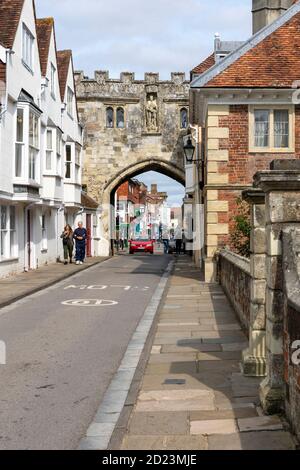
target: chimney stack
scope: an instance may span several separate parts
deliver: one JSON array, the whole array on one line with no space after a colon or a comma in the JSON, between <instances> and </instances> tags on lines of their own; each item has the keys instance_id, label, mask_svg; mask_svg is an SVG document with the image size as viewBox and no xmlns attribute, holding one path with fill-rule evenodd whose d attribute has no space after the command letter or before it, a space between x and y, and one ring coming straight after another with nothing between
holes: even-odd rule
<instances>
[{"instance_id":1,"label":"chimney stack","mask_svg":"<svg viewBox=\"0 0 300 470\"><path fill-rule=\"evenodd\" d=\"M252 0L253 29L253 35L274 21L293 5L297 1L293 0Z\"/></svg>"}]
</instances>

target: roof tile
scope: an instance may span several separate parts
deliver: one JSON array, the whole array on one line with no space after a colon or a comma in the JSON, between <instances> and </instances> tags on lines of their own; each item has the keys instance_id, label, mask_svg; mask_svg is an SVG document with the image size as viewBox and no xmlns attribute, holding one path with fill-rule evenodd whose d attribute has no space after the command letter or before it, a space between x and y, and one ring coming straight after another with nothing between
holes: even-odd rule
<instances>
[{"instance_id":1,"label":"roof tile","mask_svg":"<svg viewBox=\"0 0 300 470\"><path fill-rule=\"evenodd\" d=\"M23 7L24 0L0 0L0 43L6 48L11 49L13 46L19 22Z\"/></svg>"},{"instance_id":2,"label":"roof tile","mask_svg":"<svg viewBox=\"0 0 300 470\"><path fill-rule=\"evenodd\" d=\"M296 13L291 19L243 55L226 69L207 83L205 87L251 87L280 88L291 87L294 81L299 80L300 74L300 41L299 37L300 25L300 13Z\"/></svg>"}]
</instances>

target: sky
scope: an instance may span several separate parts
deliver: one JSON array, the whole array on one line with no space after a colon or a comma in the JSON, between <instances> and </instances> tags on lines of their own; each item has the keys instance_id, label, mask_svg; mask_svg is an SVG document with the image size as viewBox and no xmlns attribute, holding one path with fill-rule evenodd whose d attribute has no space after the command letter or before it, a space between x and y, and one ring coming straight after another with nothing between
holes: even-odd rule
<instances>
[{"instance_id":1,"label":"sky","mask_svg":"<svg viewBox=\"0 0 300 470\"><path fill-rule=\"evenodd\" d=\"M154 183L158 184L158 191L168 192L168 198L167 202L168 206L172 207L177 206L182 206L182 201L185 195L185 190L183 186L172 179L166 176L160 174L154 171L149 171L151 172L146 172L135 177L140 181L145 183L148 187L149 192L151 189L151 184Z\"/></svg>"},{"instance_id":2,"label":"sky","mask_svg":"<svg viewBox=\"0 0 300 470\"><path fill-rule=\"evenodd\" d=\"M54 16L58 49L72 49L75 69L84 71L86 76L93 77L95 70L109 70L110 78L118 78L122 71L135 72L136 79L144 79L144 72L160 72L160 79L170 79L170 72L186 72L187 76L190 70L213 52L214 34L218 32L223 40L246 40L251 34L251 10L252 0L78 0L36 0L37 17ZM155 178L161 189L170 191L169 203L181 203L182 198L179 185L163 175L156 174ZM147 179L149 186L152 182Z\"/></svg>"}]
</instances>

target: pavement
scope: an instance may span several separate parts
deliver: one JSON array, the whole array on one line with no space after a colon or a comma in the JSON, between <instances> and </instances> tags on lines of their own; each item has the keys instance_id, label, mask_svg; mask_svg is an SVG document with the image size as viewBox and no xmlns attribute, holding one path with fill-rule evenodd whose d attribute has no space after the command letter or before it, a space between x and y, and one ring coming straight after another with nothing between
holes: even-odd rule
<instances>
[{"instance_id":1,"label":"pavement","mask_svg":"<svg viewBox=\"0 0 300 470\"><path fill-rule=\"evenodd\" d=\"M93 443L99 448L99 432L105 430L106 446L115 422L102 422L109 414L117 417L123 406L146 339L150 330L166 281L166 270L173 257L157 255L125 256L112 258L83 271L80 266L59 266L42 268L38 271L19 276L17 281L8 280L2 282L10 283L11 297L5 297L3 288L2 302L12 301L14 295L20 296L32 289L42 289L17 301L0 309L0 340L5 342L7 357L6 365L0 365L0 449L64 450L83 448L90 448ZM74 273L70 278L57 282L59 271L61 276ZM43 289L42 285L54 284Z\"/></svg>"},{"instance_id":2,"label":"pavement","mask_svg":"<svg viewBox=\"0 0 300 470\"><path fill-rule=\"evenodd\" d=\"M110 445L110 449L136 450L289 450L295 448L295 442L285 422L278 416L264 416L259 404L258 392L261 379L255 378L247 378L242 375L240 366L242 350L247 347L247 340L221 287L217 284L204 284L200 279L199 272L187 256L179 257L169 281L160 311L156 331L150 345L150 352L141 381L136 389L135 398L132 404L129 420L118 423Z\"/></svg>"},{"instance_id":3,"label":"pavement","mask_svg":"<svg viewBox=\"0 0 300 470\"><path fill-rule=\"evenodd\" d=\"M84 265L69 264L65 266L64 263L55 263L40 267L39 269L14 275L0 280L0 308L4 307L24 297L39 291L71 276L78 272L81 272L108 259L104 257L93 257L86 259Z\"/></svg>"}]
</instances>

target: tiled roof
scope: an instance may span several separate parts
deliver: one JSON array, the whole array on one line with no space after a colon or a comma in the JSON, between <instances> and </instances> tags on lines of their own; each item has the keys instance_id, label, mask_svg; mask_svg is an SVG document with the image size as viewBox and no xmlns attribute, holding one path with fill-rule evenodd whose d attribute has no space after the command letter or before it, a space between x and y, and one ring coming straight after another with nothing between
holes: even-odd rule
<instances>
[{"instance_id":1,"label":"tiled roof","mask_svg":"<svg viewBox=\"0 0 300 470\"><path fill-rule=\"evenodd\" d=\"M82 192L81 195L81 203L84 208L91 209L97 209L99 206L98 202L93 199L84 192Z\"/></svg>"},{"instance_id":2,"label":"tiled roof","mask_svg":"<svg viewBox=\"0 0 300 470\"><path fill-rule=\"evenodd\" d=\"M191 71L192 74L199 74L199 75L203 73L213 66L214 64L215 66L215 54L213 53L209 56L202 62Z\"/></svg>"},{"instance_id":3,"label":"tiled roof","mask_svg":"<svg viewBox=\"0 0 300 470\"><path fill-rule=\"evenodd\" d=\"M6 82L6 66L0 59L0 81L5 82Z\"/></svg>"},{"instance_id":4,"label":"tiled roof","mask_svg":"<svg viewBox=\"0 0 300 470\"><path fill-rule=\"evenodd\" d=\"M209 80L203 85L206 87L248 87L282 88L291 87L294 81L299 80L300 74L300 39L299 35L300 27L300 13L299 11L287 21L277 29L263 39L256 45L250 49L238 58L226 68L217 75Z\"/></svg>"},{"instance_id":5,"label":"tiled roof","mask_svg":"<svg viewBox=\"0 0 300 470\"><path fill-rule=\"evenodd\" d=\"M6 48L11 49L13 46L21 14L23 8L24 0L0 0L0 43Z\"/></svg>"},{"instance_id":6,"label":"tiled roof","mask_svg":"<svg viewBox=\"0 0 300 470\"><path fill-rule=\"evenodd\" d=\"M61 96L62 103L64 100L65 95L67 80L68 74L71 58L72 60L72 51L70 50L66 50L62 51L58 51L57 53L57 57L58 73L60 88Z\"/></svg>"},{"instance_id":7,"label":"tiled roof","mask_svg":"<svg viewBox=\"0 0 300 470\"><path fill-rule=\"evenodd\" d=\"M50 44L52 31L54 26L54 18L46 18L42 19L36 19L36 28L38 44L40 60L42 76L46 76Z\"/></svg>"}]
</instances>

